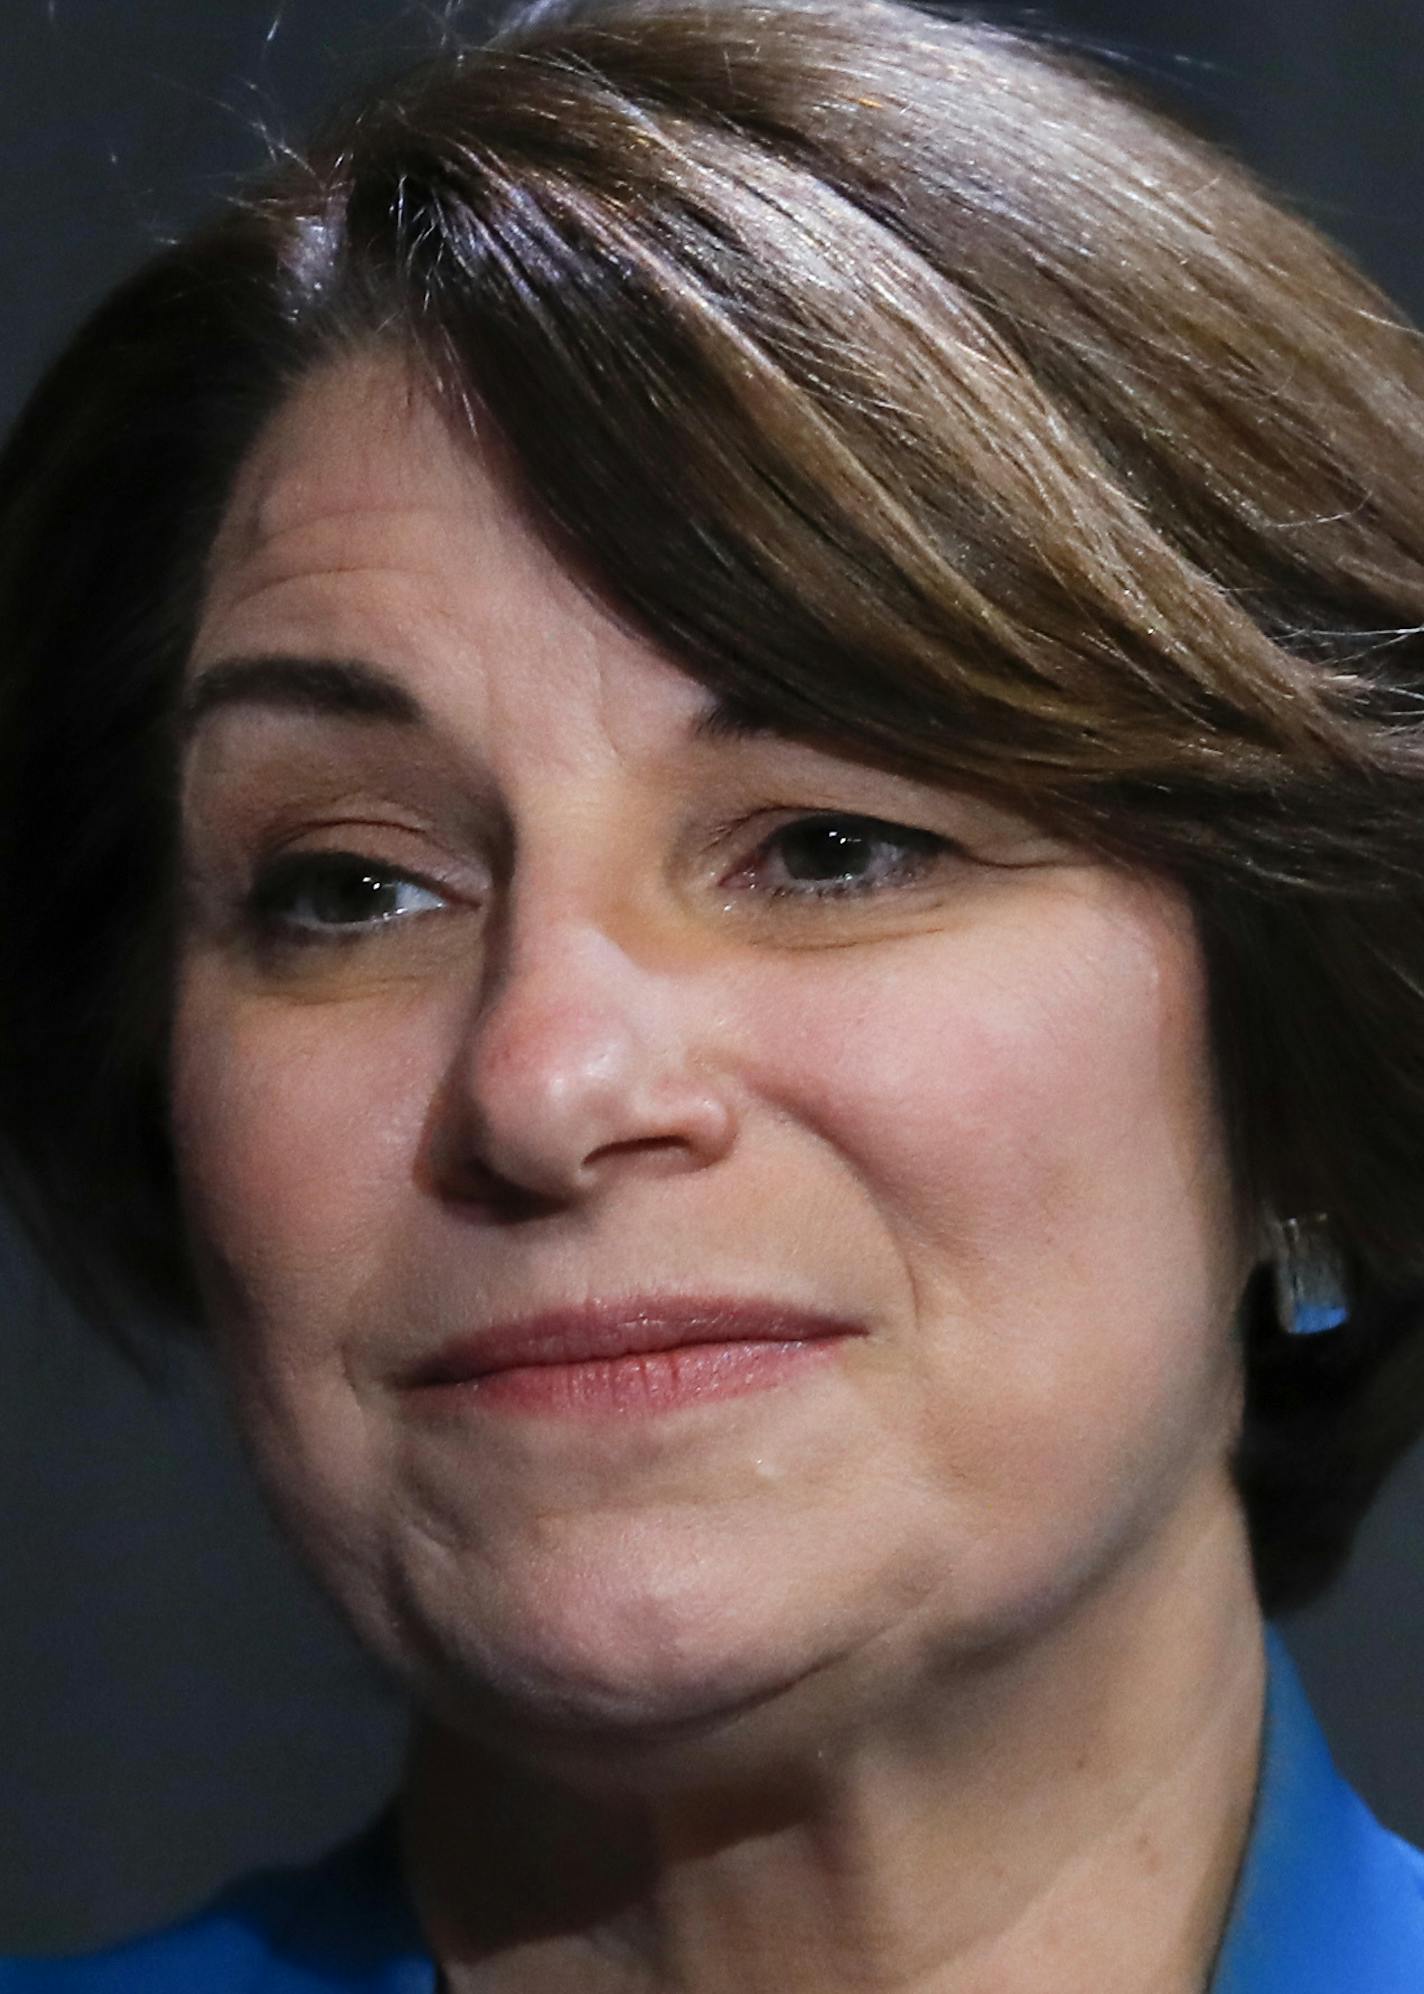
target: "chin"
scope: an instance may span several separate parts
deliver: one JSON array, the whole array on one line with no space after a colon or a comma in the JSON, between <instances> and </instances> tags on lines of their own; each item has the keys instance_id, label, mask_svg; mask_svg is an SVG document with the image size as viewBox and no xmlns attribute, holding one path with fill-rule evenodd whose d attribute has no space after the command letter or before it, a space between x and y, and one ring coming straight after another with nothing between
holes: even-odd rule
<instances>
[{"instance_id":1,"label":"chin","mask_svg":"<svg viewBox=\"0 0 1424 1994\"><path fill-rule=\"evenodd\" d=\"M420 1703L455 1731L492 1747L571 1772L582 1766L599 1775L613 1761L630 1770L638 1760L720 1751L760 1708L775 1706L822 1661L785 1627L757 1623L740 1600L735 1611L690 1597L684 1585L675 1598L603 1582L520 1600L521 1612L492 1615L487 1597L461 1616L448 1593L434 1613L431 1601L405 1600L399 1617L401 1656L391 1656Z\"/></svg>"}]
</instances>

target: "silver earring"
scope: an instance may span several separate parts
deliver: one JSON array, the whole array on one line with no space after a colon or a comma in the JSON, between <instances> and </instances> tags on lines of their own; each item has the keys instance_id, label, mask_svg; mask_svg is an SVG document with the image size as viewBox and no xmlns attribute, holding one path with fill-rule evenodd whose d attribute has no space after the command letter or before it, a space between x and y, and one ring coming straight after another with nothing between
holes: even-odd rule
<instances>
[{"instance_id":1,"label":"silver earring","mask_svg":"<svg viewBox=\"0 0 1424 1994\"><path fill-rule=\"evenodd\" d=\"M1313 1335L1339 1328L1349 1316L1345 1276L1340 1255L1330 1233L1328 1214L1313 1214L1305 1217L1271 1218L1266 1225L1274 1256L1273 1270L1277 1313L1281 1328L1290 1335Z\"/></svg>"}]
</instances>

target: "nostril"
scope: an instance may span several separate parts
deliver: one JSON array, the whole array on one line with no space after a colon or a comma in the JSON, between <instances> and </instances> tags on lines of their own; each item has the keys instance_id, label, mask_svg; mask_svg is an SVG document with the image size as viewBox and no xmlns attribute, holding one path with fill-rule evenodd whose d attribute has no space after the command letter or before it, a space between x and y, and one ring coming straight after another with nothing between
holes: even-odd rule
<instances>
[{"instance_id":1,"label":"nostril","mask_svg":"<svg viewBox=\"0 0 1424 1994\"><path fill-rule=\"evenodd\" d=\"M672 1158L691 1164L696 1161L687 1141L679 1136L653 1136L641 1138L630 1138L607 1143L590 1152L585 1165L595 1165L608 1156L625 1157L641 1153L666 1153Z\"/></svg>"}]
</instances>

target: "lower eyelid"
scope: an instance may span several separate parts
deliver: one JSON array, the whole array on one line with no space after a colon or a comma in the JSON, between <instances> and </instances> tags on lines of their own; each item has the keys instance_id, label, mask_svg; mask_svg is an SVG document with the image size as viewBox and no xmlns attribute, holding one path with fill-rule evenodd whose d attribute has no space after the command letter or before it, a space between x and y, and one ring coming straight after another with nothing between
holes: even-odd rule
<instances>
[{"instance_id":1,"label":"lower eyelid","mask_svg":"<svg viewBox=\"0 0 1424 1994\"><path fill-rule=\"evenodd\" d=\"M881 876L862 876L844 881L836 880L799 884L778 884L765 889L764 897L784 903L805 902L833 905L862 901L881 900L926 884L935 870L931 862L894 868Z\"/></svg>"}]
</instances>

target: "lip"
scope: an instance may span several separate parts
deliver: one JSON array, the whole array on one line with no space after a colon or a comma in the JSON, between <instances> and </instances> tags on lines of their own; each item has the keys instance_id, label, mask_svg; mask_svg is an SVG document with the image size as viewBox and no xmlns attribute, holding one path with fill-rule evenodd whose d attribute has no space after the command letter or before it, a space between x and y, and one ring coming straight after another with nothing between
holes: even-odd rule
<instances>
[{"instance_id":1,"label":"lip","mask_svg":"<svg viewBox=\"0 0 1424 1994\"><path fill-rule=\"evenodd\" d=\"M404 1373L399 1383L426 1402L466 1401L488 1410L560 1412L570 1414L667 1410L711 1397L735 1395L779 1382L814 1358L828 1357L845 1338L866 1333L860 1322L749 1297L648 1296L585 1304L498 1323L451 1341Z\"/></svg>"}]
</instances>

